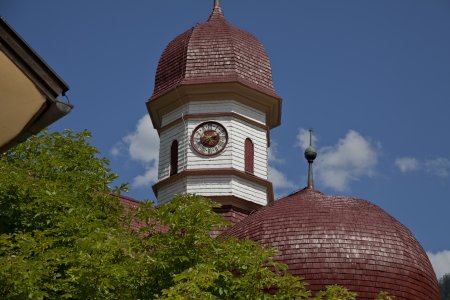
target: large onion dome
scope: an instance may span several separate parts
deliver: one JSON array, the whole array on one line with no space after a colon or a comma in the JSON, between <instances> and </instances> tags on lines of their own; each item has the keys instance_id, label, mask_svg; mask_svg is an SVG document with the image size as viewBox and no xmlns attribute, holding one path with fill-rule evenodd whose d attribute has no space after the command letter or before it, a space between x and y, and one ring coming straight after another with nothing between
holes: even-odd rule
<instances>
[{"instance_id":1,"label":"large onion dome","mask_svg":"<svg viewBox=\"0 0 450 300\"><path fill-rule=\"evenodd\" d=\"M207 83L237 82L256 90L272 96L276 96L273 86L271 70L269 59L263 45L251 34L234 26L226 21L218 2L216 0L213 10L208 20L195 26L178 36L168 44L161 57L158 65L155 80L154 91L151 99L154 99L181 85Z\"/></svg>"},{"instance_id":2,"label":"large onion dome","mask_svg":"<svg viewBox=\"0 0 450 300\"><path fill-rule=\"evenodd\" d=\"M243 239L249 239L261 242L263 245L274 246L280 251L275 260L289 265L290 273L304 277L313 291L318 291L331 284L340 284L358 293L358 299L374 299L379 291L388 291L398 299L419 300L439 300L439 293L436 277L429 260L421 245L407 228L379 207L365 200L348 197L327 196L309 187L276 201L251 215L230 229L227 234Z\"/></svg>"}]
</instances>

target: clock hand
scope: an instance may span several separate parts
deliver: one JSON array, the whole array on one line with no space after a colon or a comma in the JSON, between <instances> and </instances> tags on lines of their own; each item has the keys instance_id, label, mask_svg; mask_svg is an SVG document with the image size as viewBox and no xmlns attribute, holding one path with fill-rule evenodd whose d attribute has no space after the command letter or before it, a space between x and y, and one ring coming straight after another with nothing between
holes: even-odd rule
<instances>
[{"instance_id":1,"label":"clock hand","mask_svg":"<svg viewBox=\"0 0 450 300\"><path fill-rule=\"evenodd\" d=\"M209 141L216 138L217 137L217 133L213 133L207 136L205 135L206 140Z\"/></svg>"}]
</instances>

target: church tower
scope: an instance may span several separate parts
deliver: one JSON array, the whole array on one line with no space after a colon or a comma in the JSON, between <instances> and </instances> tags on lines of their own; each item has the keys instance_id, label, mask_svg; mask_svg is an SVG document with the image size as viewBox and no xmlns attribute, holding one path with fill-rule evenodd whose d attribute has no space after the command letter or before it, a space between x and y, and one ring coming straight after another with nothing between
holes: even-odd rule
<instances>
[{"instance_id":1,"label":"church tower","mask_svg":"<svg viewBox=\"0 0 450 300\"><path fill-rule=\"evenodd\" d=\"M153 124L160 137L160 151L158 171L158 181L153 187L159 205L169 201L177 194L190 193L207 196L226 206L231 206L248 211L254 210L273 201L273 186L268 180L268 148L270 144L270 130L280 124L281 114L281 99L275 92L273 87L270 61L262 44L251 34L232 25L224 17L218 0L216 0L211 14L206 22L198 24L178 36L170 42L162 54L157 69L153 95L146 104Z\"/></svg>"},{"instance_id":2,"label":"church tower","mask_svg":"<svg viewBox=\"0 0 450 300\"><path fill-rule=\"evenodd\" d=\"M271 205L258 209L273 201L272 184L267 180L268 148L270 144L270 130L281 123L281 98L277 96L273 87L270 63L264 47L253 35L226 22L217 0L207 21L193 27L172 40L161 55L156 74L154 93L146 104L153 123L160 136L160 151L158 181L153 187L159 204L169 201L177 194L193 193L210 197L223 205L216 210L234 224L231 228L212 230L211 235L220 234L257 241L262 245L278 248L273 260L288 265L290 274L302 276L313 293L337 283L357 293L359 299L375 299L380 291L387 291L399 300L439 300L439 290L435 274L425 251L408 229L382 209L368 201L353 197L324 195L313 187L312 165L317 154L311 143L305 152L309 167L307 187L278 200Z\"/></svg>"}]
</instances>

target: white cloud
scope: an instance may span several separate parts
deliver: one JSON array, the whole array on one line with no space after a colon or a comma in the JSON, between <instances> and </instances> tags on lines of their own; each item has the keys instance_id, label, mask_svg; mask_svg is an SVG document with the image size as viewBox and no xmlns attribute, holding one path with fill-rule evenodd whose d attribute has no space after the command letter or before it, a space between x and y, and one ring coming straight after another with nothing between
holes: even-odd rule
<instances>
[{"instance_id":1,"label":"white cloud","mask_svg":"<svg viewBox=\"0 0 450 300\"><path fill-rule=\"evenodd\" d=\"M159 152L159 137L157 132L153 127L149 116L147 114L138 120L135 131L123 137L121 142L117 143L110 151L113 156L117 156L121 154L124 148L127 147L127 152L132 160L143 163L145 169L145 173L134 178L132 182L132 187L147 187L157 180Z\"/></svg>"},{"instance_id":2,"label":"white cloud","mask_svg":"<svg viewBox=\"0 0 450 300\"><path fill-rule=\"evenodd\" d=\"M296 186L292 182L288 180L287 176L274 166L274 164L283 164L285 159L279 158L278 153L278 146L276 142L272 141L270 148L268 148L268 160L269 164L268 167L268 178L272 183L275 189L292 189Z\"/></svg>"},{"instance_id":3,"label":"white cloud","mask_svg":"<svg viewBox=\"0 0 450 300\"><path fill-rule=\"evenodd\" d=\"M450 159L444 157L440 157L432 159L425 160L421 162L417 159L412 157L402 157L396 159L394 163L399 169L403 173L414 171L418 170L425 171L429 174L443 178L446 178L450 176Z\"/></svg>"},{"instance_id":4,"label":"white cloud","mask_svg":"<svg viewBox=\"0 0 450 300\"><path fill-rule=\"evenodd\" d=\"M284 163L284 159L280 158L278 155L278 144L274 141L272 141L270 146L268 149L268 162L271 163L275 163L280 164Z\"/></svg>"},{"instance_id":5,"label":"white cloud","mask_svg":"<svg viewBox=\"0 0 450 300\"><path fill-rule=\"evenodd\" d=\"M427 160L425 163L425 167L427 172L434 175L444 178L449 177L450 173L450 161L449 159L440 157L432 160Z\"/></svg>"},{"instance_id":6,"label":"white cloud","mask_svg":"<svg viewBox=\"0 0 450 300\"><path fill-rule=\"evenodd\" d=\"M339 140L337 144L331 147L325 147L320 149L316 168L317 179L325 186L332 188L339 191L343 191L348 189L351 182L358 180L362 177L368 176L369 177L375 175L375 167L378 161L378 153L380 146L373 143L354 130L350 130L345 137Z\"/></svg>"},{"instance_id":7,"label":"white cloud","mask_svg":"<svg viewBox=\"0 0 450 300\"><path fill-rule=\"evenodd\" d=\"M145 115L138 121L136 131L124 137L123 140L128 146L128 151L132 159L137 161L148 162L152 162L158 160L159 154L159 137L157 131L153 127L149 116Z\"/></svg>"},{"instance_id":8,"label":"white cloud","mask_svg":"<svg viewBox=\"0 0 450 300\"><path fill-rule=\"evenodd\" d=\"M115 157L116 157L120 155L121 153L121 149L120 144L116 144L115 147L114 145L112 149L111 147L110 154Z\"/></svg>"},{"instance_id":9,"label":"white cloud","mask_svg":"<svg viewBox=\"0 0 450 300\"><path fill-rule=\"evenodd\" d=\"M298 130L297 139L297 146L304 150L310 145L310 134L309 130L303 129L305 128L301 128ZM312 138L312 144L315 145L316 145L317 141L317 138L313 133Z\"/></svg>"},{"instance_id":10,"label":"white cloud","mask_svg":"<svg viewBox=\"0 0 450 300\"><path fill-rule=\"evenodd\" d=\"M395 164L399 169L402 173L411 172L417 170L419 167L419 163L417 159L412 157L400 157L402 158L398 158L395 160Z\"/></svg>"},{"instance_id":11,"label":"white cloud","mask_svg":"<svg viewBox=\"0 0 450 300\"><path fill-rule=\"evenodd\" d=\"M146 168L146 172L142 175L137 176L133 179L132 186L137 187L144 187L148 186L152 183L157 181L158 177L158 171L157 162L155 162L151 165L150 165Z\"/></svg>"},{"instance_id":12,"label":"white cloud","mask_svg":"<svg viewBox=\"0 0 450 300\"><path fill-rule=\"evenodd\" d=\"M450 273L450 250L443 250L445 251L436 252L438 253L427 252L427 254L432 264L434 270L438 279L442 277L444 275L448 273Z\"/></svg>"},{"instance_id":13,"label":"white cloud","mask_svg":"<svg viewBox=\"0 0 450 300\"><path fill-rule=\"evenodd\" d=\"M291 189L295 188L295 185L290 181L287 178L283 173L274 167L269 165L268 168L268 175L269 181L271 181L274 186L274 188L279 189Z\"/></svg>"}]
</instances>

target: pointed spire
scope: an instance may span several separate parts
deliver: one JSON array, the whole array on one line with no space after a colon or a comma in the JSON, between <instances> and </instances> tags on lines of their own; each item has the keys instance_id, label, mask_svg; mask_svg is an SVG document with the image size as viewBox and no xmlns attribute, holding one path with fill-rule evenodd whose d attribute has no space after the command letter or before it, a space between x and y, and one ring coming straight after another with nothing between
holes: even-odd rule
<instances>
[{"instance_id":1,"label":"pointed spire","mask_svg":"<svg viewBox=\"0 0 450 300\"><path fill-rule=\"evenodd\" d=\"M310 143L309 147L306 148L304 154L308 162L308 177L307 188L314 189L313 174L313 169L312 165L315 158L316 158L317 154L316 150L313 148L312 143L312 129L309 129L310 137Z\"/></svg>"},{"instance_id":2,"label":"pointed spire","mask_svg":"<svg viewBox=\"0 0 450 300\"><path fill-rule=\"evenodd\" d=\"M220 1L218 0L214 0L213 10L212 11L208 19L208 21L218 18L224 18L223 15L220 5Z\"/></svg>"}]
</instances>

